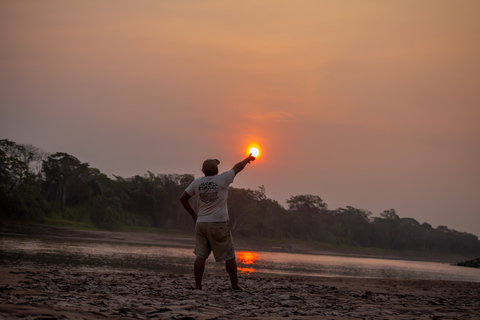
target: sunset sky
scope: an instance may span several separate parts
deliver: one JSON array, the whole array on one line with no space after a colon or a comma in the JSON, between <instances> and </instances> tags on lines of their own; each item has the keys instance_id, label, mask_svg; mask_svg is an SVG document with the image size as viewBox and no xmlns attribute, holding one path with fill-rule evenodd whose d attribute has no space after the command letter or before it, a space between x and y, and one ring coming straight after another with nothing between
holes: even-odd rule
<instances>
[{"instance_id":1,"label":"sunset sky","mask_svg":"<svg viewBox=\"0 0 480 320\"><path fill-rule=\"evenodd\" d=\"M203 159L220 158L220 170L227 170L245 157L245 150L251 142L258 143L262 149L262 156L236 177L233 187L255 189L264 184L267 196L283 204L292 195L311 194L320 196L331 209L348 206L369 210L374 216L393 207L399 216L480 235L480 1L407 0L403 1L341 1L336 0L270 1L109 1L0 1L0 138L37 146L47 152L66 152L109 175L127 177L148 173L190 173L200 177Z\"/></svg>"}]
</instances>

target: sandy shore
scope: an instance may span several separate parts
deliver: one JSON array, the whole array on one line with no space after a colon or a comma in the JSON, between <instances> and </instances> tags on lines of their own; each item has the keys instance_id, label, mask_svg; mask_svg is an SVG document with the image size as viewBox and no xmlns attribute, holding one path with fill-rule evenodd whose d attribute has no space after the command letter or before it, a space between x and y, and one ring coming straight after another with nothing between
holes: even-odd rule
<instances>
[{"instance_id":1,"label":"sandy shore","mask_svg":"<svg viewBox=\"0 0 480 320\"><path fill-rule=\"evenodd\" d=\"M0 269L0 318L7 319L218 319L344 319L480 319L480 284L467 282L431 281L285 276L262 274L240 274L241 285L247 290L240 292L230 290L227 275L214 275L206 270L203 291L193 290L193 274L110 272L84 272L58 269L54 270ZM194 242L193 237L152 234L119 233L99 231L84 231L44 226L4 224L0 225L0 234L78 238L135 243L153 243L171 246L192 247ZM242 243L248 249L249 243Z\"/></svg>"},{"instance_id":2,"label":"sandy shore","mask_svg":"<svg viewBox=\"0 0 480 320\"><path fill-rule=\"evenodd\" d=\"M204 283L205 290L199 291L192 288L194 276L157 273L123 273L77 272L53 270L0 269L0 315L5 319L197 319L278 319L282 318L303 319L480 319L480 287L478 283L438 281L418 281L340 278L300 277L264 275L243 275L239 278L246 291L240 292L231 290L226 276L206 275Z\"/></svg>"}]
</instances>

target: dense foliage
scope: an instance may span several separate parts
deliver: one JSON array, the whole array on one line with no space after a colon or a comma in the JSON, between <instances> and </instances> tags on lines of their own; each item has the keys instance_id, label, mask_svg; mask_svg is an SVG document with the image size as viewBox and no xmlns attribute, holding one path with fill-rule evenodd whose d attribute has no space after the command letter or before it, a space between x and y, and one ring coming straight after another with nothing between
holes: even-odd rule
<instances>
[{"instance_id":1,"label":"dense foliage","mask_svg":"<svg viewBox=\"0 0 480 320\"><path fill-rule=\"evenodd\" d=\"M8 140L0 140L0 220L40 221L64 220L79 222L102 229L115 230L125 226L133 226L171 229L192 230L193 221L182 207L178 197L195 178L190 174L154 174L148 171L146 175L127 178L116 176L112 179L73 156L66 153L47 154L34 146L18 144ZM318 195L294 195L287 200L287 208L266 197L263 185L257 190L229 188L229 211L231 228L235 234L247 237L260 237L276 239L299 239L330 244L335 246L344 245L393 249L479 255L480 243L477 236L449 229L445 225L434 228L426 222L422 224L411 218L400 218L394 209L386 210L372 219L371 212L349 206L331 210Z\"/></svg>"}]
</instances>

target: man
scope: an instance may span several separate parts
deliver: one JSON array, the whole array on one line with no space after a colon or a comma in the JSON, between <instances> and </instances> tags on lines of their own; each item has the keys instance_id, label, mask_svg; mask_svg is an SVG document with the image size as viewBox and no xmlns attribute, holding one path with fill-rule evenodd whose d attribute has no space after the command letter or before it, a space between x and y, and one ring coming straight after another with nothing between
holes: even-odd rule
<instances>
[{"instance_id":1,"label":"man","mask_svg":"<svg viewBox=\"0 0 480 320\"><path fill-rule=\"evenodd\" d=\"M196 258L194 265L194 272L196 285L196 289L202 290L202 281L206 260L212 251L217 262L221 261L225 261L225 267L231 281L232 288L236 290L244 290L238 283L237 267L232 237L228 222L229 219L227 206L228 190L229 185L233 182L235 176L244 169L247 164L256 159L250 154L247 158L236 164L232 169L221 174L218 174L218 165L220 161L216 159L208 159L204 161L202 168L204 176L194 180L181 195L180 200L183 206L192 217L195 223L196 242L196 246L194 251ZM197 205L197 210L194 210L189 201L190 197L195 197Z\"/></svg>"}]
</instances>

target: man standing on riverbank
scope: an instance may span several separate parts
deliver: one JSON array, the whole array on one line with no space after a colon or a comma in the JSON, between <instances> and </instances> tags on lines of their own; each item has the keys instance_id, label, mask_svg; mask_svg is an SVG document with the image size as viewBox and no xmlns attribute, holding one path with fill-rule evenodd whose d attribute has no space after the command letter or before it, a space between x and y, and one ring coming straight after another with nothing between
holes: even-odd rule
<instances>
[{"instance_id":1,"label":"man standing on riverbank","mask_svg":"<svg viewBox=\"0 0 480 320\"><path fill-rule=\"evenodd\" d=\"M236 164L232 169L221 174L218 174L218 165L220 161L216 159L208 159L204 161L202 168L204 176L194 180L181 195L180 200L183 206L192 217L195 223L196 242L196 246L194 251L196 258L194 265L194 272L196 285L196 289L202 290L202 281L206 260L212 251L217 262L224 261L226 269L231 281L232 288L238 290L244 290L238 283L237 267L232 237L228 221L229 220L227 207L228 189L229 185L233 182L235 176L244 169L244 167L256 158L250 155L248 157ZM194 210L189 201L190 197L195 197L198 210Z\"/></svg>"}]
</instances>

